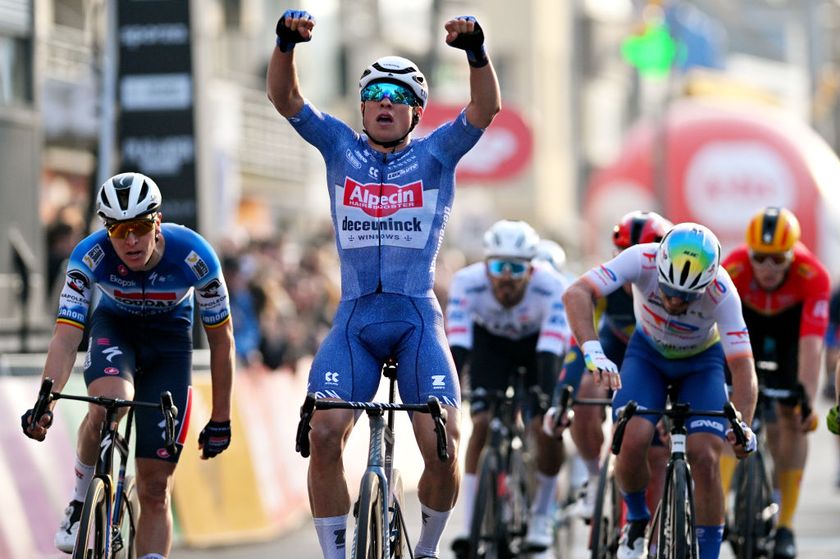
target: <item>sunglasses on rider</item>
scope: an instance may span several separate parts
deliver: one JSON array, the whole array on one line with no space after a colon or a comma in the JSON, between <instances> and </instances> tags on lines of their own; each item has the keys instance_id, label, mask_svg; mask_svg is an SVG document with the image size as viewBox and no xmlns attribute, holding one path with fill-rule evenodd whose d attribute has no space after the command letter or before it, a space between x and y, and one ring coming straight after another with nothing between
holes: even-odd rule
<instances>
[{"instance_id":1,"label":"sunglasses on rider","mask_svg":"<svg viewBox=\"0 0 840 559\"><path fill-rule=\"evenodd\" d=\"M145 217L106 223L105 227L108 233L109 237L119 239L126 239L130 233L134 233L135 236L140 237L147 234L153 230L155 226L155 217L153 213L150 217Z\"/></svg>"},{"instance_id":2,"label":"sunglasses on rider","mask_svg":"<svg viewBox=\"0 0 840 559\"><path fill-rule=\"evenodd\" d=\"M703 292L690 292L677 289L660 282L658 286L663 295L664 295L668 298L676 298L681 300L684 302L690 302L698 300L703 296Z\"/></svg>"},{"instance_id":3,"label":"sunglasses on rider","mask_svg":"<svg viewBox=\"0 0 840 559\"><path fill-rule=\"evenodd\" d=\"M770 253L750 252L750 259L757 264L763 264L767 263L778 267L786 265L792 258L792 252L776 253Z\"/></svg>"},{"instance_id":4,"label":"sunglasses on rider","mask_svg":"<svg viewBox=\"0 0 840 559\"><path fill-rule=\"evenodd\" d=\"M386 97L394 104L402 104L412 106L417 104L417 100L415 95L409 88L396 84L385 82L371 83L361 91L361 101L365 102L370 101L379 102Z\"/></svg>"},{"instance_id":5,"label":"sunglasses on rider","mask_svg":"<svg viewBox=\"0 0 840 559\"><path fill-rule=\"evenodd\" d=\"M487 268L491 276L500 277L507 273L513 279L519 279L525 276L529 268L529 261L498 259L491 259L487 261Z\"/></svg>"}]
</instances>

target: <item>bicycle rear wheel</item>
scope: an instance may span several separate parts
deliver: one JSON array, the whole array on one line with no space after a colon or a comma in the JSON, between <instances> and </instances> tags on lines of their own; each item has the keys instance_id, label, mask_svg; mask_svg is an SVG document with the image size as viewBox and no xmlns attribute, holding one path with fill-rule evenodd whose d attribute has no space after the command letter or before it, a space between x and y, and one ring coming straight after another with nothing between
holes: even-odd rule
<instances>
[{"instance_id":1,"label":"bicycle rear wheel","mask_svg":"<svg viewBox=\"0 0 840 559\"><path fill-rule=\"evenodd\" d=\"M379 478L374 472L366 472L362 479L360 494L359 498L353 559L384 559L383 526L382 522L383 508L383 500L382 489Z\"/></svg>"},{"instance_id":2,"label":"bicycle rear wheel","mask_svg":"<svg viewBox=\"0 0 840 559\"><path fill-rule=\"evenodd\" d=\"M403 515L404 494L402 480L399 470L393 469L391 475L390 486L392 497L389 509L390 545L390 556L395 559L409 558L407 548L410 544Z\"/></svg>"},{"instance_id":3,"label":"bicycle rear wheel","mask_svg":"<svg viewBox=\"0 0 840 559\"><path fill-rule=\"evenodd\" d=\"M735 477L737 483L735 487L732 535L736 559L752 559L766 554L765 548L772 524L771 520L763 518L765 510L772 505L772 489L766 477L762 456L758 454L753 454L740 462L738 466L739 471Z\"/></svg>"},{"instance_id":4,"label":"bicycle rear wheel","mask_svg":"<svg viewBox=\"0 0 840 559\"><path fill-rule=\"evenodd\" d=\"M120 507L119 524L119 529L114 535L113 544L114 550L113 552L116 559L137 559L135 542L137 522L140 510L139 498L137 492L135 480L133 476L126 476Z\"/></svg>"},{"instance_id":5,"label":"bicycle rear wheel","mask_svg":"<svg viewBox=\"0 0 840 559\"><path fill-rule=\"evenodd\" d=\"M107 556L109 545L109 522L108 513L109 505L108 501L109 497L105 482L100 477L94 477L89 485L83 506L76 543L71 559L111 559Z\"/></svg>"},{"instance_id":6,"label":"bicycle rear wheel","mask_svg":"<svg viewBox=\"0 0 840 559\"><path fill-rule=\"evenodd\" d=\"M491 447L487 447L482 452L479 462L477 491L469 538L469 559L496 559L503 556L500 547L503 540L504 529L502 525L499 502L498 489L499 470L500 466L499 456Z\"/></svg>"},{"instance_id":7,"label":"bicycle rear wheel","mask_svg":"<svg viewBox=\"0 0 840 559\"><path fill-rule=\"evenodd\" d=\"M622 503L614 473L614 458L610 452L602 461L597 490L595 506L591 523L590 555L591 559L611 559L616 557L621 528Z\"/></svg>"}]
</instances>

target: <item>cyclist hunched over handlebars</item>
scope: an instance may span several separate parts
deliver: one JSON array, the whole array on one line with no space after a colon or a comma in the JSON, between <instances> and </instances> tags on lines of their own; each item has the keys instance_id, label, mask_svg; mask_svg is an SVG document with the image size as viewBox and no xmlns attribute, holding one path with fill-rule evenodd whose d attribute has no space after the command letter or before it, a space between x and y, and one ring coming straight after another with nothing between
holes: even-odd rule
<instances>
[{"instance_id":1,"label":"cyclist hunched over handlebars","mask_svg":"<svg viewBox=\"0 0 840 559\"><path fill-rule=\"evenodd\" d=\"M687 427L687 451L697 494L696 524L701 558L718 557L723 533L723 501L718 460L727 439L741 457L754 447L755 439L749 428L756 400L757 383L749 337L741 312L740 299L728 274L720 265L720 244L710 229L696 223L681 223L671 228L660 243L636 244L587 273L568 288L564 300L569 322L595 380L615 390L613 414L633 399L643 408L663 409L667 385L671 380L681 383L677 399L694 409L721 410L727 400L723 362L729 363L733 382L732 401L743 416L746 446L737 443L720 418L690 418ZM622 450L616 461L616 474L627 508L627 522L617 554L623 559L640 558L647 555L646 525L651 515L644 498L650 474L646 458L657 418L645 415L634 418L627 423ZM606 357L593 326L594 300L621 288L625 283L632 283L634 313L637 326L628 344L621 371Z\"/></svg>"}]
</instances>

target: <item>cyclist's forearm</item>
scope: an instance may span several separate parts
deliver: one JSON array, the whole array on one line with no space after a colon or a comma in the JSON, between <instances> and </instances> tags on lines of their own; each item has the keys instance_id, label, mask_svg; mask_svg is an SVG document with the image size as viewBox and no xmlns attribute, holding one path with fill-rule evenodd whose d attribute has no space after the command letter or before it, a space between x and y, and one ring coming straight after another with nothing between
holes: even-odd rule
<instances>
[{"instance_id":1,"label":"cyclist's forearm","mask_svg":"<svg viewBox=\"0 0 840 559\"><path fill-rule=\"evenodd\" d=\"M819 374L821 366L821 357L823 346L823 338L820 336L804 336L799 340L798 365L798 376L799 380L803 385L810 402L814 402L819 382Z\"/></svg>"},{"instance_id":2,"label":"cyclist's forearm","mask_svg":"<svg viewBox=\"0 0 840 559\"><path fill-rule=\"evenodd\" d=\"M501 100L499 83L491 61L481 68L470 67L470 85L471 99L466 111L466 117L468 122L475 127L483 129L489 126L495 116L501 109Z\"/></svg>"},{"instance_id":3,"label":"cyclist's forearm","mask_svg":"<svg viewBox=\"0 0 840 559\"><path fill-rule=\"evenodd\" d=\"M267 95L269 99L282 116L289 117L296 115L303 108L304 100L301 93L294 60L294 51L283 53L279 48L275 47L269 63L266 80Z\"/></svg>"},{"instance_id":4,"label":"cyclist's forearm","mask_svg":"<svg viewBox=\"0 0 840 559\"><path fill-rule=\"evenodd\" d=\"M231 411L231 402L234 372L235 354L231 321L219 327L206 330L210 349L210 360L212 387L212 407L211 420L216 421L226 421L230 419Z\"/></svg>"},{"instance_id":5,"label":"cyclist's forearm","mask_svg":"<svg viewBox=\"0 0 840 559\"><path fill-rule=\"evenodd\" d=\"M53 390L60 393L72 372L79 346L83 338L83 330L74 326L58 323L55 327L54 333L49 345L43 376L52 378L54 381Z\"/></svg>"},{"instance_id":6,"label":"cyclist's forearm","mask_svg":"<svg viewBox=\"0 0 840 559\"><path fill-rule=\"evenodd\" d=\"M567 317L570 327L579 347L587 341L598 340L594 324L594 292L583 280L577 280L566 291L563 297L563 301L566 308Z\"/></svg>"},{"instance_id":7,"label":"cyclist's forearm","mask_svg":"<svg viewBox=\"0 0 840 559\"><path fill-rule=\"evenodd\" d=\"M741 412L743 421L749 425L751 424L757 400L757 380L752 357L738 357L728 362L732 377L732 391L731 400L737 410Z\"/></svg>"}]
</instances>

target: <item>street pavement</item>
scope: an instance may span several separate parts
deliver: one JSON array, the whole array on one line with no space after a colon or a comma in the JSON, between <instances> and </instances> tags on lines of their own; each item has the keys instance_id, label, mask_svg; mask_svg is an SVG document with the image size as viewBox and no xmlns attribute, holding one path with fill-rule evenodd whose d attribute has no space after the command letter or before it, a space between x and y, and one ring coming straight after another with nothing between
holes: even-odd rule
<instances>
[{"instance_id":1,"label":"street pavement","mask_svg":"<svg viewBox=\"0 0 840 559\"><path fill-rule=\"evenodd\" d=\"M840 491L835 484L840 454L837 438L831 435L824 426L824 418L829 405L821 401L816 405L822 419L818 431L810 437L810 457L804 477L799 507L795 521L795 530L800 559L823 559L840 556ZM321 555L311 521L306 521L296 530L276 540L264 543L209 550L202 550L178 548L173 551L170 559L273 559L284 558L307 559L320 559ZM458 504L448 527L441 545L441 558L454 557L449 548L451 541L462 529L463 522ZM406 493L408 508L406 517L409 524L409 532L414 542L419 533L420 517L416 493ZM573 535L574 547L568 559L582 559L588 557L585 545L587 538L586 526L577 520ZM720 559L729 559L733 557L728 547L724 545ZM397 466L403 461L412 462L400 455L396 459ZM551 559L544 554L538 559ZM351 521L347 531L353 530Z\"/></svg>"}]
</instances>

